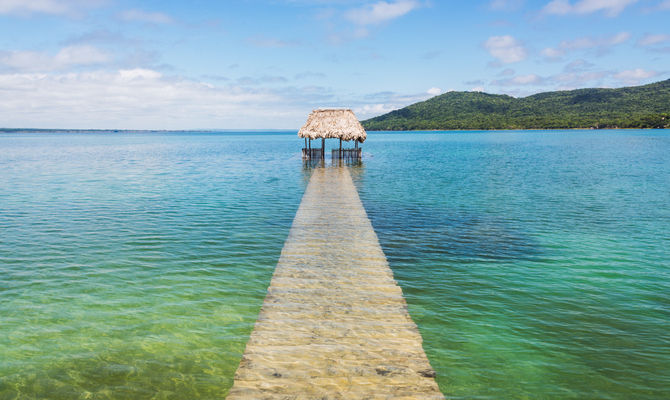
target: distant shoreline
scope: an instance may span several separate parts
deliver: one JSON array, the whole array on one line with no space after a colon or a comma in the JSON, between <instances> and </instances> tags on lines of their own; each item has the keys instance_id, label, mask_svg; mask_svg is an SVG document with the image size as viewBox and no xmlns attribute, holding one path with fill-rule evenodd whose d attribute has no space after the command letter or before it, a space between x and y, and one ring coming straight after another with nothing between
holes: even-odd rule
<instances>
[{"instance_id":1,"label":"distant shoreline","mask_svg":"<svg viewBox=\"0 0 670 400\"><path fill-rule=\"evenodd\" d=\"M368 132L457 132L461 131L466 132L471 132L478 131L485 132L492 131L490 132L501 131L573 131L592 131L637 130L670 130L670 128L651 128L647 127L643 128L596 128L588 127L586 128L530 128L486 129L476 128L470 129L465 128L463 129L427 129L405 130L365 130Z\"/></svg>"},{"instance_id":2,"label":"distant shoreline","mask_svg":"<svg viewBox=\"0 0 670 400\"><path fill-rule=\"evenodd\" d=\"M0 128L0 133L169 133L189 133L193 132L204 133L234 133L238 132L251 133L296 132L299 129L177 129L173 130L167 129L56 129L40 128L36 129L26 128Z\"/></svg>"},{"instance_id":3,"label":"distant shoreline","mask_svg":"<svg viewBox=\"0 0 670 400\"><path fill-rule=\"evenodd\" d=\"M231 129L211 130L207 129L173 130L134 130L112 129L39 129L17 128L0 128L0 133L103 133L110 134L119 133L123 134L134 133L248 133L253 134L276 133L296 133L299 129ZM500 132L523 131L627 131L634 130L657 131L670 130L670 128L521 128L517 129L512 128L508 129L427 129L405 130L367 130L367 132L394 133L411 132L411 133L430 132Z\"/></svg>"},{"instance_id":4,"label":"distant shoreline","mask_svg":"<svg viewBox=\"0 0 670 400\"><path fill-rule=\"evenodd\" d=\"M469 130L474 127L478 130L541 129L665 129L670 128L670 79L649 84L613 89L591 88L538 93L527 97L517 98L505 95L489 94L482 92L448 92L361 122L368 130L443 129L450 127Z\"/></svg>"}]
</instances>

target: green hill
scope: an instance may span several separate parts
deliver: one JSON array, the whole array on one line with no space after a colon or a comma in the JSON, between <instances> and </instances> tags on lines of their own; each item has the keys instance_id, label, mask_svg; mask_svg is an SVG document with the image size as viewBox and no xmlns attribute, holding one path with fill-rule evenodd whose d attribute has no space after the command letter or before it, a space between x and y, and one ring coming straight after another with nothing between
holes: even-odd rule
<instances>
[{"instance_id":1,"label":"green hill","mask_svg":"<svg viewBox=\"0 0 670 400\"><path fill-rule=\"evenodd\" d=\"M386 114L363 121L363 126L368 130L439 130L462 129L548 129L571 128L670 128L670 79L646 85L613 89L582 89L541 93L522 98L476 92L449 92Z\"/></svg>"}]
</instances>

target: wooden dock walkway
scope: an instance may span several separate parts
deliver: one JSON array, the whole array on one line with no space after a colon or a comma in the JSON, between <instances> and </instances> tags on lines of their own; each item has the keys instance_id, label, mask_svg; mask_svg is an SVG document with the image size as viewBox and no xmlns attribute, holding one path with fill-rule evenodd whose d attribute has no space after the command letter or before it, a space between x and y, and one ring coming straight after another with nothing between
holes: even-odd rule
<instances>
[{"instance_id":1,"label":"wooden dock walkway","mask_svg":"<svg viewBox=\"0 0 670 400\"><path fill-rule=\"evenodd\" d=\"M444 399L434 379L435 375L423 350L420 333L409 315L401 289L397 284L346 167L314 170L286 241L257 321L236 374L227 399Z\"/></svg>"}]
</instances>

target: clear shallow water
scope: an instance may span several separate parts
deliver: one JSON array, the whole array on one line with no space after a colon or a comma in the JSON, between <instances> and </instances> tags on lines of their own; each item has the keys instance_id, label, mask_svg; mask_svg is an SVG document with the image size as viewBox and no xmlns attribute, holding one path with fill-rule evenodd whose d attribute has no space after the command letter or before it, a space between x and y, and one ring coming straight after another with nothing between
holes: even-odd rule
<instances>
[{"instance_id":1,"label":"clear shallow water","mask_svg":"<svg viewBox=\"0 0 670 400\"><path fill-rule=\"evenodd\" d=\"M300 158L293 155L296 143L283 136L188 134L45 134L0 136L0 231L0 399L25 398L161 398L188 399L221 397L229 387L304 189Z\"/></svg>"},{"instance_id":2,"label":"clear shallow water","mask_svg":"<svg viewBox=\"0 0 670 400\"><path fill-rule=\"evenodd\" d=\"M410 311L424 337L424 347L438 373L440 388L450 398L670 398L670 194L670 136L667 131L571 132L520 132L393 135L372 138L368 147L375 157L367 161L358 178L359 191L383 247L408 300Z\"/></svg>"},{"instance_id":3,"label":"clear shallow water","mask_svg":"<svg viewBox=\"0 0 670 400\"><path fill-rule=\"evenodd\" d=\"M370 134L363 167L351 169L362 199L423 336L425 349L438 374L438 383L448 398L670 398L670 202L670 136L667 131L573 132L539 132ZM299 157L300 140L292 134L172 134L0 134L0 398L210 398L226 395L308 178Z\"/></svg>"}]
</instances>

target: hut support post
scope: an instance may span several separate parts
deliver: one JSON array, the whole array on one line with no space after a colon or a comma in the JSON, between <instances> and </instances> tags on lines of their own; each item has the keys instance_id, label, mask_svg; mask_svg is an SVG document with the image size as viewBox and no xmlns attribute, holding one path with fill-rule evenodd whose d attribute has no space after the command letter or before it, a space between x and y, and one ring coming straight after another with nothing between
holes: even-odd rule
<instances>
[{"instance_id":1,"label":"hut support post","mask_svg":"<svg viewBox=\"0 0 670 400\"><path fill-rule=\"evenodd\" d=\"M342 159L342 140L340 137L339 142L339 158Z\"/></svg>"},{"instance_id":2,"label":"hut support post","mask_svg":"<svg viewBox=\"0 0 670 400\"><path fill-rule=\"evenodd\" d=\"M325 159L325 138L322 138L322 149L321 158L324 159Z\"/></svg>"}]
</instances>

